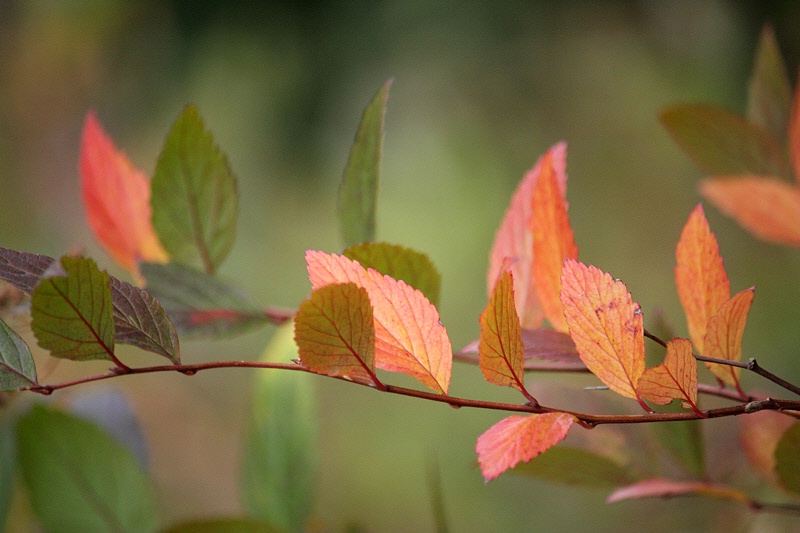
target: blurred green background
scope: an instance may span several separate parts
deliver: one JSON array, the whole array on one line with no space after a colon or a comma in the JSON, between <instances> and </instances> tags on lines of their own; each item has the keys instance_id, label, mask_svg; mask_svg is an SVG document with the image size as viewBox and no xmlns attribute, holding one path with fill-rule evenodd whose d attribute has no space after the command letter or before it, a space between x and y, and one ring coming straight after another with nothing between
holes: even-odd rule
<instances>
[{"instance_id":1,"label":"blurred green background","mask_svg":"<svg viewBox=\"0 0 800 533\"><path fill-rule=\"evenodd\" d=\"M0 1L0 242L2 246L53 255L81 245L113 273L122 275L93 243L82 213L76 167L84 113L95 108L102 125L138 166L151 173L168 129L186 103L196 103L240 180L241 213L238 243L221 273L248 288L261 303L294 308L310 291L302 257L306 248L340 252L334 196L362 108L385 79L395 77L389 100L378 221L379 238L427 252L443 274L441 317L457 349L478 336L477 318L486 301L485 278L488 250L510 196L525 171L556 141L567 140L570 212L582 259L624 280L650 320L662 308L679 335L687 335L673 283L674 246L697 196L699 174L658 124L657 111L674 102L704 101L743 111L754 49L763 23L773 23L792 77L800 60L800 3L694 1L538 2L323 1L250 3L197 1ZM734 504L691 499L603 504L607 491L569 488L508 475L484 486L473 455L475 438L503 414L447 408L319 378L321 468L314 523L322 530L423 531L434 528L427 478L430 463L439 463L447 517L454 531L611 530L686 531L779 528L786 524L770 516L753 516ZM146 433L165 523L193 517L240 514L237 468L251 370L220 370L192 376L152 375L114 380L130 398ZM707 205L734 291L755 285L757 295L745 337L745 353L794 383L800 381L796 352L800 341L800 255L794 250L759 242ZM599 411L633 409L630 403L578 389L597 382L590 377L529 376L530 389L543 403ZM735 419L704 424L710 444L709 473L714 479L754 487L735 445ZM185 362L257 358L273 331L269 327L229 342L188 342L182 347ZM625 460L624 446L655 448L648 428L602 428L570 437ZM455 366L451 394L519 402L517 394L484 384L476 367ZM45 381L104 368L64 362L39 368ZM133 350L122 354L130 364L157 364L149 355ZM748 374L744 386L773 390ZM643 468L653 456L630 459Z\"/></svg>"}]
</instances>

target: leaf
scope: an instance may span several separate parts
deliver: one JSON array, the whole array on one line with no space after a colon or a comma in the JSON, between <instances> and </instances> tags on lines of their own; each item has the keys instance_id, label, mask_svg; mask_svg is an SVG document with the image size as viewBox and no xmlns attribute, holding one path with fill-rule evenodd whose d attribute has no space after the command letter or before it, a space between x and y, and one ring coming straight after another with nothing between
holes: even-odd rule
<instances>
[{"instance_id":1,"label":"leaf","mask_svg":"<svg viewBox=\"0 0 800 533\"><path fill-rule=\"evenodd\" d=\"M146 175L132 164L124 152L118 150L99 123L94 112L90 111L86 116L81 143L80 166L82 197L89 225L98 241L118 264L134 275L138 274L137 262L142 261L162 262L168 259L151 225L150 184Z\"/></svg>"},{"instance_id":2,"label":"leaf","mask_svg":"<svg viewBox=\"0 0 800 533\"><path fill-rule=\"evenodd\" d=\"M476 452L483 477L486 482L493 480L507 470L514 467L520 462L527 462L564 439L575 419L570 414L557 412L528 415L527 416L515 415L505 418L491 427L477 439Z\"/></svg>"},{"instance_id":3,"label":"leaf","mask_svg":"<svg viewBox=\"0 0 800 533\"><path fill-rule=\"evenodd\" d=\"M749 463L761 477L773 484L778 484L777 480L775 452L779 441L784 434L795 422L792 418L775 411L764 410L738 417L740 428L739 438L742 449Z\"/></svg>"},{"instance_id":4,"label":"leaf","mask_svg":"<svg viewBox=\"0 0 800 533\"><path fill-rule=\"evenodd\" d=\"M248 299L240 289L223 280L203 273L184 265L171 263L169 264L142 264L141 269L147 283L147 290L159 300L180 333L189 338L218 338L238 334L266 324L268 320L267 313L259 308Z\"/></svg>"},{"instance_id":5,"label":"leaf","mask_svg":"<svg viewBox=\"0 0 800 533\"><path fill-rule=\"evenodd\" d=\"M571 258L564 262L561 297L570 334L583 361L589 370L611 389L621 395L641 401L636 389L645 367L642 314L638 304L634 302L625 285L593 266L588 266Z\"/></svg>"},{"instance_id":6,"label":"leaf","mask_svg":"<svg viewBox=\"0 0 800 533\"><path fill-rule=\"evenodd\" d=\"M495 285L491 298L480 317L479 366L486 380L496 385L512 387L528 396L524 384L524 349L520 329L520 324L515 305L512 273L505 270Z\"/></svg>"},{"instance_id":7,"label":"leaf","mask_svg":"<svg viewBox=\"0 0 800 533\"><path fill-rule=\"evenodd\" d=\"M718 107L702 104L685 104L667 108L660 114L660 120L672 137L700 169L703 173L719 175L754 174L781 176L788 175L786 158L780 144L762 128L751 123L740 116Z\"/></svg>"},{"instance_id":8,"label":"leaf","mask_svg":"<svg viewBox=\"0 0 800 533\"><path fill-rule=\"evenodd\" d=\"M677 338L668 342L664 362L660 365L646 370L639 380L637 387L637 393L645 399L661 405L666 405L676 399L681 400L700 416L706 416L696 407L697 397L697 364L693 356L691 340Z\"/></svg>"},{"instance_id":9,"label":"leaf","mask_svg":"<svg viewBox=\"0 0 800 533\"><path fill-rule=\"evenodd\" d=\"M773 28L766 24L762 31L755 57L755 62L748 87L748 109L747 116L751 122L765 129L782 145L786 142L787 131L791 101L791 87ZM794 147L794 143L789 144Z\"/></svg>"},{"instance_id":10,"label":"leaf","mask_svg":"<svg viewBox=\"0 0 800 533\"><path fill-rule=\"evenodd\" d=\"M153 225L164 247L176 261L184 263L200 263L206 273L213 274L228 254L235 240L238 199L236 180L230 169L226 155L220 151L195 107L188 105L171 129L159 158L151 185L152 193Z\"/></svg>"},{"instance_id":11,"label":"leaf","mask_svg":"<svg viewBox=\"0 0 800 533\"><path fill-rule=\"evenodd\" d=\"M546 153L542 162L539 176L534 188L532 202L531 230L533 234L533 254L532 277L535 281L537 293L546 317L555 330L563 332L568 331L560 299L562 266L565 258L577 259L578 251L567 212L567 204L554 165L551 153Z\"/></svg>"},{"instance_id":12,"label":"leaf","mask_svg":"<svg viewBox=\"0 0 800 533\"><path fill-rule=\"evenodd\" d=\"M533 277L533 235L531 229L531 222L534 190L546 159L550 160L558 182L562 195L566 196L566 143L558 143L548 150L526 174L516 189L496 235L490 255L490 261L487 277L487 294L491 295L492 289L502 270L506 258L513 258L512 272L515 280L515 293L517 309L523 329L535 329L540 326L544 317L544 312L536 290L536 281Z\"/></svg>"},{"instance_id":13,"label":"leaf","mask_svg":"<svg viewBox=\"0 0 800 533\"><path fill-rule=\"evenodd\" d=\"M775 452L775 470L779 480L784 488L789 491L796 494L800 494L800 424L795 423L785 432L778 442Z\"/></svg>"},{"instance_id":14,"label":"leaf","mask_svg":"<svg viewBox=\"0 0 800 533\"><path fill-rule=\"evenodd\" d=\"M579 448L564 446L557 446L549 449L533 461L517 465L511 472L542 480L569 485L592 487L604 487L617 486L623 483L632 483L635 479L625 468L607 457Z\"/></svg>"},{"instance_id":15,"label":"leaf","mask_svg":"<svg viewBox=\"0 0 800 533\"><path fill-rule=\"evenodd\" d=\"M0 526L8 525L13 500L17 487L16 481L18 469L18 465L14 419L8 413L8 408L0 418Z\"/></svg>"},{"instance_id":16,"label":"leaf","mask_svg":"<svg viewBox=\"0 0 800 533\"><path fill-rule=\"evenodd\" d=\"M32 355L27 345L20 336L9 327L4 321L0 319L0 390L7 391L38 384L35 363Z\"/></svg>"},{"instance_id":17,"label":"leaf","mask_svg":"<svg viewBox=\"0 0 800 533\"><path fill-rule=\"evenodd\" d=\"M522 329L521 333L524 349L524 358L527 359L573 363L584 366L580 358L574 343L568 333L564 333L549 329L539 328L534 330ZM464 347L460 354L478 354L479 340L475 340Z\"/></svg>"},{"instance_id":18,"label":"leaf","mask_svg":"<svg viewBox=\"0 0 800 533\"><path fill-rule=\"evenodd\" d=\"M343 241L348 246L373 241L375 237L375 227L377 194L380 178L380 169L384 131L384 119L389 92L393 80L389 79L382 86L364 110L354 142L352 146L339 189L338 202L338 212Z\"/></svg>"},{"instance_id":19,"label":"leaf","mask_svg":"<svg viewBox=\"0 0 800 533\"><path fill-rule=\"evenodd\" d=\"M180 523L166 529L161 533L281 533L283 530L271 526L266 523L247 518L216 518L218 519L198 520Z\"/></svg>"},{"instance_id":20,"label":"leaf","mask_svg":"<svg viewBox=\"0 0 800 533\"><path fill-rule=\"evenodd\" d=\"M607 497L606 503L613 503L627 499L636 499L654 497L661 497L665 498L684 495L698 495L718 499L731 500L746 504L750 501L746 494L736 489L722 485L698 481L677 481L666 479L654 478L640 481L631 485L620 488Z\"/></svg>"},{"instance_id":21,"label":"leaf","mask_svg":"<svg viewBox=\"0 0 800 533\"><path fill-rule=\"evenodd\" d=\"M357 261L365 268L372 268L383 274L404 282L423 293L433 305L438 307L440 297L441 275L427 255L401 246L384 243L373 243L369 242L349 247L341 254L350 259Z\"/></svg>"},{"instance_id":22,"label":"leaf","mask_svg":"<svg viewBox=\"0 0 800 533\"><path fill-rule=\"evenodd\" d=\"M51 532L98 531L118 531L143 532L156 530L157 520L154 491L141 468L129 452L93 424L39 404L21 418L17 426L19 460L31 503L44 529Z\"/></svg>"},{"instance_id":23,"label":"leaf","mask_svg":"<svg viewBox=\"0 0 800 533\"><path fill-rule=\"evenodd\" d=\"M31 294L40 280L45 271L51 266L55 259L51 257L27 252L21 252L5 248L0 248L0 278L10 283L27 294Z\"/></svg>"},{"instance_id":24,"label":"leaf","mask_svg":"<svg viewBox=\"0 0 800 533\"><path fill-rule=\"evenodd\" d=\"M746 230L761 239L778 244L800 247L800 189L788 183L774 179L754 176L735 178L714 178L703 180L700 185L700 193L721 211L735 220Z\"/></svg>"},{"instance_id":25,"label":"leaf","mask_svg":"<svg viewBox=\"0 0 800 533\"><path fill-rule=\"evenodd\" d=\"M374 372L375 333L372 308L367 292L353 283L327 285L312 292L311 297L300 305L295 320L295 338L302 364L315 372L333 376L342 376L352 379L358 378L375 383L376 379Z\"/></svg>"},{"instance_id":26,"label":"leaf","mask_svg":"<svg viewBox=\"0 0 800 533\"><path fill-rule=\"evenodd\" d=\"M315 251L308 251L305 255L313 290L332 284L352 282L366 290L373 308L376 335L375 354L376 367L383 370L405 373L441 394L446 394L450 382L452 362L452 348L445 329L440 322L437 310L422 294L405 283L383 275L373 269L365 269L358 263L342 256Z\"/></svg>"},{"instance_id":27,"label":"leaf","mask_svg":"<svg viewBox=\"0 0 800 533\"><path fill-rule=\"evenodd\" d=\"M734 361L741 361L742 357L741 343L750 307L754 298L754 288L749 288L738 293L728 300L710 320L706 331L704 343L707 356L722 359ZM739 380L740 368L712 363L705 364L715 376L724 382L739 389Z\"/></svg>"},{"instance_id":28,"label":"leaf","mask_svg":"<svg viewBox=\"0 0 800 533\"><path fill-rule=\"evenodd\" d=\"M676 250L675 280L680 301L686 316L689 334L699 354L705 354L703 342L709 320L730 297L729 282L719 250L715 235L711 232L703 211L702 205L698 204L692 212L683 229Z\"/></svg>"},{"instance_id":29,"label":"leaf","mask_svg":"<svg viewBox=\"0 0 800 533\"><path fill-rule=\"evenodd\" d=\"M40 346L48 351L55 357L81 361L96 359L114 360L114 327L111 291L108 274L99 270L93 259L66 257L61 258L60 265L63 269L63 274L43 278L32 294L31 302L32 328Z\"/></svg>"},{"instance_id":30,"label":"leaf","mask_svg":"<svg viewBox=\"0 0 800 533\"><path fill-rule=\"evenodd\" d=\"M256 374L252 395L252 409L247 426L240 480L243 506L249 514L277 529L289 531L303 531L312 510L318 461L317 440L317 420L313 376L303 372L263 372ZM289 322L277 329L260 361L287 362L298 357L297 347L292 338L294 326Z\"/></svg>"}]
</instances>

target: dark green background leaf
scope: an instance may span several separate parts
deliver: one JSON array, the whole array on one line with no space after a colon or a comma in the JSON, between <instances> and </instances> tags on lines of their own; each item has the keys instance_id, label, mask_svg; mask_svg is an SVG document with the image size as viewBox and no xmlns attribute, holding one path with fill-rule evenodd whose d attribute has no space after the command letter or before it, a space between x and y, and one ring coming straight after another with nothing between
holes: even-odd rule
<instances>
[{"instance_id":1,"label":"dark green background leaf","mask_svg":"<svg viewBox=\"0 0 800 533\"><path fill-rule=\"evenodd\" d=\"M527 463L522 463L515 467L511 472L551 482L592 487L607 487L624 485L635 481L635 477L620 465L608 458L583 449L564 446L555 446Z\"/></svg>"},{"instance_id":2,"label":"dark green background leaf","mask_svg":"<svg viewBox=\"0 0 800 533\"><path fill-rule=\"evenodd\" d=\"M751 122L760 126L772 134L781 145L785 144L787 136L789 117L791 106L791 87L787 73L773 29L768 26L763 29L755 57L755 61L748 88L748 104L747 115Z\"/></svg>"},{"instance_id":3,"label":"dark green background leaf","mask_svg":"<svg viewBox=\"0 0 800 533\"><path fill-rule=\"evenodd\" d=\"M699 479L704 476L705 466L704 440L702 430L702 422L697 420L651 424L651 429L661 445L673 455L685 469ZM680 412L685 411L680 402L673 402L658 409L668 412Z\"/></svg>"},{"instance_id":4,"label":"dark green background leaf","mask_svg":"<svg viewBox=\"0 0 800 533\"><path fill-rule=\"evenodd\" d=\"M250 519L220 518L219 519L201 520L182 523L174 525L162 531L162 533L278 533L285 530L276 528L264 523Z\"/></svg>"},{"instance_id":5,"label":"dark green background leaf","mask_svg":"<svg viewBox=\"0 0 800 533\"><path fill-rule=\"evenodd\" d=\"M800 423L794 423L783 435L779 441L775 453L776 466L775 469L779 479L784 487L788 490L796 494L800 494Z\"/></svg>"},{"instance_id":6,"label":"dark green background leaf","mask_svg":"<svg viewBox=\"0 0 800 533\"><path fill-rule=\"evenodd\" d=\"M6 411L0 419L0 530L6 530L4 527L8 520L8 515L15 489L17 485L15 482L17 471L17 458L15 442L15 428L14 421Z\"/></svg>"},{"instance_id":7,"label":"dark green background leaf","mask_svg":"<svg viewBox=\"0 0 800 533\"><path fill-rule=\"evenodd\" d=\"M35 364L31 353L27 345L18 334L11 329L4 321L0 320L0 390L8 391L27 386L37 384L37 378Z\"/></svg>"}]
</instances>

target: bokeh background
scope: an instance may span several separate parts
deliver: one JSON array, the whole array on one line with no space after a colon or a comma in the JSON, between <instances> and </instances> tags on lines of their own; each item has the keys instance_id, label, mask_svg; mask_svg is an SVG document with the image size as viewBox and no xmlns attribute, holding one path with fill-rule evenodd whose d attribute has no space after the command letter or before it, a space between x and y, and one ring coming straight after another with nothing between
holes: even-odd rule
<instances>
[{"instance_id":1,"label":"bokeh background","mask_svg":"<svg viewBox=\"0 0 800 533\"><path fill-rule=\"evenodd\" d=\"M123 275L91 240L80 204L77 164L81 128L86 111L94 108L105 128L136 164L151 174L167 131L185 104L196 103L240 180L241 210L238 243L221 273L245 287L262 303L294 308L309 292L303 257L305 249L341 251L335 215L335 191L363 107L386 78L395 78L388 105L378 237L428 253L443 274L442 318L457 348L478 336L477 318L486 302L485 274L491 241L516 183L544 150L559 140L567 140L570 212L582 259L624 280L650 320L660 308L679 334L687 334L673 285L674 247L687 216L696 203L699 174L658 124L657 111L673 102L712 102L743 112L754 48L763 23L773 24L793 79L800 57L800 5L796 2L651 1L563 2L315 1L246 3L201 1L0 1L0 246L54 255L80 245L114 274ZM485 486L475 464L474 438L504 415L403 399L322 378L318 380L321 462L314 522L320 530L423 531L434 528L428 478L431 463L439 466L447 517L453 531L614 530L767 530L789 526L775 517L751 515L736 504L695 499L604 504L605 490L568 488L508 474ZM196 517L239 514L238 462L252 371L222 370L192 376L152 375L113 380L130 400L148 440L150 470L157 483L165 524ZM788 379L800 382L797 348L800 343L800 256L797 251L759 242L707 205L735 291L754 285L758 290L745 338L745 352ZM595 383L590 377L530 375L530 390L545 403L594 410L629 411L629 403L579 389ZM736 420L705 423L711 478L760 491L735 446ZM652 451L655 445L647 428L602 428L569 438L643 467L654 457L626 458L625 446ZM266 328L232 341L183 343L185 361L258 358L274 329ZM517 402L515 393L484 384L477 368L456 365L452 394ZM64 362L39 369L52 378L104 368ZM157 364L133 349L122 354L132 364ZM745 375L744 386L770 390L763 382ZM64 391L58 402L79 391Z\"/></svg>"}]
</instances>

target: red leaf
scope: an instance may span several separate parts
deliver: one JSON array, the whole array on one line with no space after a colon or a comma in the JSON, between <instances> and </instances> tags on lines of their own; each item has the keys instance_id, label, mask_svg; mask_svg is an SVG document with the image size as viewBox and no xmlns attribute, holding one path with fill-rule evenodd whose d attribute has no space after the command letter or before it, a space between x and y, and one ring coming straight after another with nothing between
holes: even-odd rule
<instances>
[{"instance_id":1,"label":"red leaf","mask_svg":"<svg viewBox=\"0 0 800 533\"><path fill-rule=\"evenodd\" d=\"M699 415L706 416L696 407L697 397L697 365L692 352L692 343L687 339L678 338L668 342L665 360L661 365L645 370L637 386L637 392L644 398L660 405L665 405L676 399L682 400Z\"/></svg>"},{"instance_id":2,"label":"red leaf","mask_svg":"<svg viewBox=\"0 0 800 533\"><path fill-rule=\"evenodd\" d=\"M743 492L726 486L696 481L677 481L666 479L655 478L640 481L617 490L607 497L606 503L612 503L628 499L635 499L653 497L670 497L684 495L698 495L720 499L732 500L747 504L750 500Z\"/></svg>"},{"instance_id":3,"label":"red leaf","mask_svg":"<svg viewBox=\"0 0 800 533\"><path fill-rule=\"evenodd\" d=\"M522 461L527 462L565 438L574 420L573 416L565 413L555 412L554 413L536 414L526 416L514 415L504 419L491 427L477 439L476 451L484 480L488 482Z\"/></svg>"},{"instance_id":4,"label":"red leaf","mask_svg":"<svg viewBox=\"0 0 800 533\"><path fill-rule=\"evenodd\" d=\"M523 327L529 329L538 328L544 317L543 309L536 292L535 281L532 277L533 253L533 236L531 231L532 201L534 190L545 160L549 158L552 169L556 176L562 195L566 195L566 143L558 143L547 151L524 177L515 192L496 236L490 255L490 263L487 276L488 295L490 294L502 270L503 261L508 257L515 258L511 269L515 279L515 294L517 310Z\"/></svg>"},{"instance_id":5,"label":"red leaf","mask_svg":"<svg viewBox=\"0 0 800 533\"><path fill-rule=\"evenodd\" d=\"M365 269L357 262L342 256L315 251L307 251L306 258L312 288L316 290L330 284L351 282L366 290L373 308L375 323L375 359L377 368L407 374L434 390L443 394L447 393L451 375L452 359L452 348L444 326L440 323L438 312L422 293L403 282L381 274L373 269Z\"/></svg>"},{"instance_id":6,"label":"red leaf","mask_svg":"<svg viewBox=\"0 0 800 533\"><path fill-rule=\"evenodd\" d=\"M164 262L169 258L158 240L151 223L150 184L145 174L133 166L125 154L117 149L98 122L93 111L87 114L84 127L80 155L80 169L83 199L89 225L97 239L115 261L134 275L138 275L137 262Z\"/></svg>"},{"instance_id":7,"label":"red leaf","mask_svg":"<svg viewBox=\"0 0 800 533\"><path fill-rule=\"evenodd\" d=\"M741 361L742 357L741 343L750 307L754 298L754 288L749 288L738 293L728 300L709 321L704 341L707 356L734 361ZM739 379L740 369L736 367L705 362L707 366L712 373L721 380L739 389Z\"/></svg>"}]
</instances>

